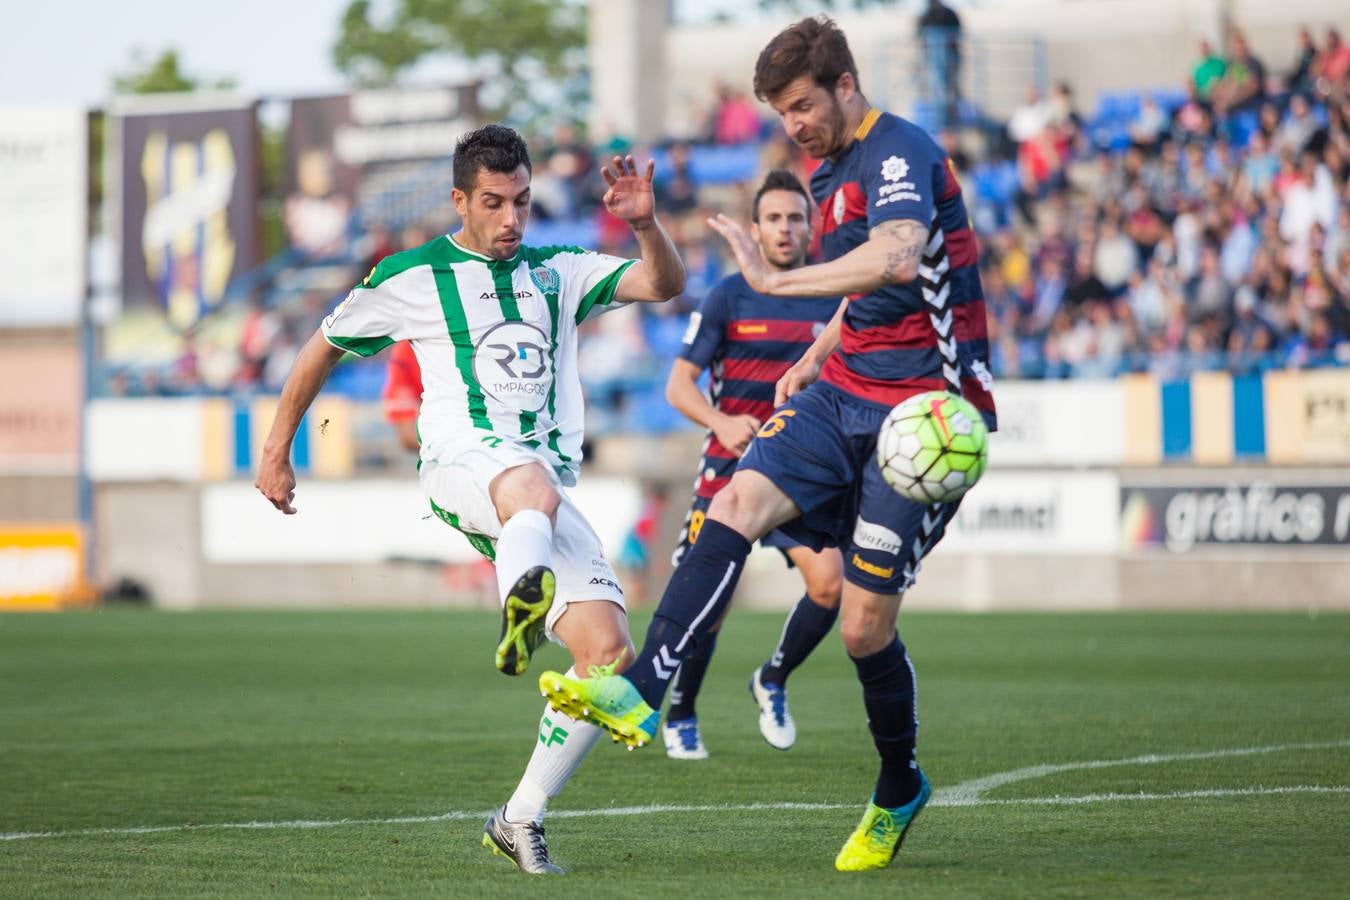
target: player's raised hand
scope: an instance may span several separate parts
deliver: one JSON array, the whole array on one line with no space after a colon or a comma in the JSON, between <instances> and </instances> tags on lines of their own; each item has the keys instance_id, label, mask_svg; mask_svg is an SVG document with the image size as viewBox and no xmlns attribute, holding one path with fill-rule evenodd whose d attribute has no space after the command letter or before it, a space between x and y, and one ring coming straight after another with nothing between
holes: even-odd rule
<instances>
[{"instance_id":1,"label":"player's raised hand","mask_svg":"<svg viewBox=\"0 0 1350 900\"><path fill-rule=\"evenodd\" d=\"M709 226L723 237L729 245L736 259L739 268L752 290L762 293L769 293L769 277L772 271L763 258L758 245L744 227L724 214L720 214L707 220Z\"/></svg>"},{"instance_id":2,"label":"player's raised hand","mask_svg":"<svg viewBox=\"0 0 1350 900\"><path fill-rule=\"evenodd\" d=\"M808 357L804 357L791 366L778 381L775 386L775 395L774 406L778 407L785 403L788 399L818 379L821 368L821 364Z\"/></svg>"},{"instance_id":3,"label":"player's raised hand","mask_svg":"<svg viewBox=\"0 0 1350 900\"><path fill-rule=\"evenodd\" d=\"M294 472L288 455L284 458L264 453L254 485L274 507L288 515L296 514L296 510L291 504L294 499L296 482Z\"/></svg>"},{"instance_id":4,"label":"player's raised hand","mask_svg":"<svg viewBox=\"0 0 1350 900\"><path fill-rule=\"evenodd\" d=\"M762 424L756 417L745 414L740 415L725 416L716 422L712 429L719 442L738 457L742 456Z\"/></svg>"},{"instance_id":5,"label":"player's raised hand","mask_svg":"<svg viewBox=\"0 0 1350 900\"><path fill-rule=\"evenodd\" d=\"M609 188L602 199L605 207L611 214L634 227L645 225L654 220L655 208L653 187L654 161L648 161L644 175L639 173L633 156L622 157L617 155L613 159L613 169L602 165L601 174Z\"/></svg>"}]
</instances>

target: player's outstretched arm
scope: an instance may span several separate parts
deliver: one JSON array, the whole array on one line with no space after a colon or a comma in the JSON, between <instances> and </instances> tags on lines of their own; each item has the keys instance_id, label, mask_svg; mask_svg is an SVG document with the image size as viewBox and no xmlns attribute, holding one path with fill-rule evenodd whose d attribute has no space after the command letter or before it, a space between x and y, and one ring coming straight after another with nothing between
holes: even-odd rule
<instances>
[{"instance_id":1,"label":"player's outstretched arm","mask_svg":"<svg viewBox=\"0 0 1350 900\"><path fill-rule=\"evenodd\" d=\"M842 320L849 301L846 297L840 304L826 327L798 361L788 369L775 385L775 407L780 406L792 396L812 383L817 379L825 361L839 345L841 340L840 333Z\"/></svg>"},{"instance_id":2,"label":"player's outstretched arm","mask_svg":"<svg viewBox=\"0 0 1350 900\"><path fill-rule=\"evenodd\" d=\"M691 421L712 431L722 445L739 456L743 454L762 423L752 415L728 415L714 408L696 382L703 369L694 363L684 359L676 359L669 375L666 388L666 397L669 403Z\"/></svg>"},{"instance_id":3,"label":"player's outstretched arm","mask_svg":"<svg viewBox=\"0 0 1350 900\"><path fill-rule=\"evenodd\" d=\"M917 277L919 264L928 236L928 226L913 219L897 219L883 222L871 230L868 240L848 253L830 262L787 270L777 270L767 264L746 229L726 215L720 215L708 220L709 225L727 240L747 281L753 289L761 293L780 296L813 296L868 293L886 285L907 283Z\"/></svg>"},{"instance_id":4,"label":"player's outstretched arm","mask_svg":"<svg viewBox=\"0 0 1350 900\"><path fill-rule=\"evenodd\" d=\"M288 515L296 513L291 504L294 498L295 478L290 458L292 443L300 422L336 364L346 352L329 343L319 329L305 345L284 385L269 434L263 448L255 485L274 507Z\"/></svg>"},{"instance_id":5,"label":"player's outstretched arm","mask_svg":"<svg viewBox=\"0 0 1350 900\"><path fill-rule=\"evenodd\" d=\"M639 174L632 155L626 157L614 156L612 170L607 166L602 167L601 174L609 187L602 201L609 212L627 223L632 230L639 246L640 261L625 271L615 292L615 299L622 301L664 301L681 294L685 284L685 270L675 246L656 218L653 187L654 162L649 161L644 174Z\"/></svg>"}]
</instances>

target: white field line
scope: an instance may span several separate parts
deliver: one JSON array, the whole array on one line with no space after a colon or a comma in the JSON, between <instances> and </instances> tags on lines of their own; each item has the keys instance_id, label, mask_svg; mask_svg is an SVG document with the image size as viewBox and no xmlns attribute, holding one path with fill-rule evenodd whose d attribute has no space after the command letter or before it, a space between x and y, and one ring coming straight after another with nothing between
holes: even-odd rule
<instances>
[{"instance_id":1,"label":"white field line","mask_svg":"<svg viewBox=\"0 0 1350 900\"><path fill-rule=\"evenodd\" d=\"M1007 784L1066 771L1128 765L1145 765L1187 760L1253 755L1293 750L1329 749L1350 747L1350 740L1171 754L1154 754L1118 760L1091 761L1030 767L975 779L935 793L930 807L954 807L1022 805L1066 805L1133 800L1163 800L1301 794L1350 794L1350 786L1328 786L1312 785L1285 787L1198 790L1160 793L1111 793L1076 796L993 799L980 796L984 791ZM356 826L385 826L485 819L491 810L459 810L433 815L354 819L259 821L191 825L133 826L68 830L0 833L0 841L20 841L32 839L154 834L214 830L296 830ZM766 811L829 811L858 808L858 803L768 802L764 803L688 805L670 804L553 811L549 818L580 818L647 815L670 813Z\"/></svg>"},{"instance_id":2,"label":"white field line","mask_svg":"<svg viewBox=\"0 0 1350 900\"><path fill-rule=\"evenodd\" d=\"M935 792L934 803L943 806L975 805L987 802L982 795L991 790L1012 783L1039 778L1063 772L1134 765L1154 765L1173 762L1257 755L1291 751L1346 748L1350 747L1350 740L1303 743L1165 754L1148 754L1124 759L1085 761L1033 766L995 774L964 782L949 788L940 788Z\"/></svg>"}]
</instances>

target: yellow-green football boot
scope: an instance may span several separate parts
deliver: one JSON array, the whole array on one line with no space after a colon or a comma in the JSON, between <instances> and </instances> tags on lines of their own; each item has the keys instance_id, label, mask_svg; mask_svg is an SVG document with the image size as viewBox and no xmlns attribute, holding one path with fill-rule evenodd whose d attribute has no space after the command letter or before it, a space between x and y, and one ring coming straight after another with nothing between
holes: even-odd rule
<instances>
[{"instance_id":1,"label":"yellow-green football boot","mask_svg":"<svg viewBox=\"0 0 1350 900\"><path fill-rule=\"evenodd\" d=\"M616 742L623 742L630 750L650 744L656 735L659 723L659 713L647 704L630 681L621 675L614 674L617 663L606 666L591 666L585 679L572 678L557 672L545 672L539 679L540 690L553 708L570 716L590 722L606 730Z\"/></svg>"},{"instance_id":2,"label":"yellow-green football boot","mask_svg":"<svg viewBox=\"0 0 1350 900\"><path fill-rule=\"evenodd\" d=\"M546 641L546 620L553 603L556 584L554 573L546 566L535 566L520 577L510 591L503 606L501 632L495 655L495 667L505 674L515 676L524 674L529 665L532 653Z\"/></svg>"},{"instance_id":3,"label":"yellow-green football boot","mask_svg":"<svg viewBox=\"0 0 1350 900\"><path fill-rule=\"evenodd\" d=\"M883 808L870 801L860 823L839 852L835 861L835 868L840 871L861 871L886 868L897 854L909 828L932 795L931 784L920 770L920 790L916 797L904 806L892 809Z\"/></svg>"}]
</instances>

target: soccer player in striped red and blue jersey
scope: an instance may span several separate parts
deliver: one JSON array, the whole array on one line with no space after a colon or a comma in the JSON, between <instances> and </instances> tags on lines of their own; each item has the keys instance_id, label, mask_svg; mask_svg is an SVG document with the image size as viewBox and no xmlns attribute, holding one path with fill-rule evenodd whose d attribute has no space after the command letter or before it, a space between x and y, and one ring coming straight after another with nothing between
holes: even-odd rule
<instances>
[{"instance_id":1,"label":"soccer player in striped red and blue jersey","mask_svg":"<svg viewBox=\"0 0 1350 900\"><path fill-rule=\"evenodd\" d=\"M729 482L740 457L772 411L776 382L809 348L839 307L841 297L769 297L752 290L739 273L726 277L711 289L692 317L680 356L672 367L667 386L667 400L692 421L709 429L694 485L694 497L672 560L675 565L696 540L713 497ZM795 743L796 729L787 704L785 682L831 629L837 616L842 580L842 557L836 548L814 550L775 530L761 537L760 544L778 549L801 574L806 592L788 616L777 647L767 662L751 674L749 689L758 706L760 732L771 746L785 751ZM765 262L784 271L804 265L812 236L810 198L800 181L791 172L776 170L769 173L753 198L751 233ZM671 703L663 733L668 755L680 759L707 758L696 715L696 699L716 643L715 630L682 663L670 687ZM696 383L704 370L712 370L707 397Z\"/></svg>"},{"instance_id":2,"label":"soccer player in striped red and blue jersey","mask_svg":"<svg viewBox=\"0 0 1350 900\"><path fill-rule=\"evenodd\" d=\"M876 432L894 403L936 387L966 396L995 428L982 295L973 236L951 163L933 139L912 123L871 108L861 89L846 37L830 19L803 18L774 37L756 60L755 93L775 109L789 137L811 157L824 160L812 186L823 205L825 262L781 272L765 264L746 229L723 215L710 223L728 242L750 287L770 296L842 294L849 298L818 340L776 385L780 406L761 428L728 485L714 498L699 536L668 584L635 662L622 675L561 683L552 701L569 710L575 697L598 723L635 745L655 734L655 716L673 668L707 638L733 593L752 541L776 528L810 546L838 546L844 551L845 571L840 615L842 636L861 683L868 722L880 760L880 772L862 820L835 858L836 869L851 871L888 866L932 790L915 757L917 725L913 666L895 628L902 595L915 579L920 560L940 539L957 504L921 505L900 497L884 482L875 458Z\"/></svg>"}]
</instances>

